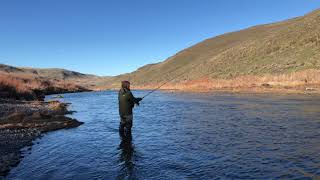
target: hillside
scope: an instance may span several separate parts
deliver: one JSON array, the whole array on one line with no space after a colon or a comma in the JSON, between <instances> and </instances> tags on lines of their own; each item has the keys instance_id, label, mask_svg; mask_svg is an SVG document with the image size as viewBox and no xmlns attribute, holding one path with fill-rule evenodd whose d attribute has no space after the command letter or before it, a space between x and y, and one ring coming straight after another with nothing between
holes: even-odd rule
<instances>
[{"instance_id":1,"label":"hillside","mask_svg":"<svg viewBox=\"0 0 320 180\"><path fill-rule=\"evenodd\" d=\"M153 88L177 75L179 77L162 88L167 89L222 89L227 88L274 87L285 88L289 89L295 87L304 88L308 86L317 87L320 83L320 9L304 16L280 22L252 27L244 30L225 34L205 40L193 46L179 52L173 56L160 63L147 65L131 73L120 75L113 78L106 82L106 87L111 88L119 86L120 81L126 79L131 80L135 88Z\"/></svg>"},{"instance_id":2,"label":"hillside","mask_svg":"<svg viewBox=\"0 0 320 180\"><path fill-rule=\"evenodd\" d=\"M82 86L85 88L91 89L95 89L96 85L104 84L104 80L105 81L109 79L109 77L103 77L87 74L85 74L73 71L63 69L55 68L39 68L19 67L15 67L3 64L0 64L0 74L4 74L12 76L21 77L31 78L32 79L47 80L58 83L69 83L77 85Z\"/></svg>"},{"instance_id":3,"label":"hillside","mask_svg":"<svg viewBox=\"0 0 320 180\"><path fill-rule=\"evenodd\" d=\"M6 98L26 100L43 99L45 94L63 93L70 92L80 92L84 91L95 90L99 84L105 84L104 81L108 80L108 77L100 77L92 75L89 75L67 70L61 69L49 69L29 68L15 67L7 65L0 64L0 98Z\"/></svg>"}]
</instances>

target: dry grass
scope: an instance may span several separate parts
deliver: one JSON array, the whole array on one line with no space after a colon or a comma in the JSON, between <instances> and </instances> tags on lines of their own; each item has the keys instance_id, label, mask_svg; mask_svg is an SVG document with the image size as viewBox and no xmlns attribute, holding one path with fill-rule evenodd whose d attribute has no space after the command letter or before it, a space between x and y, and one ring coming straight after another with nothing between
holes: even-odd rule
<instances>
[{"instance_id":1,"label":"dry grass","mask_svg":"<svg viewBox=\"0 0 320 180\"><path fill-rule=\"evenodd\" d=\"M44 95L46 94L59 93L68 92L81 91L85 91L86 89L72 83L73 82L55 80L53 81L46 78L43 78L36 76L28 74L8 73L0 73L0 92L1 98L7 98L25 100L43 99Z\"/></svg>"},{"instance_id":2,"label":"dry grass","mask_svg":"<svg viewBox=\"0 0 320 180\"><path fill-rule=\"evenodd\" d=\"M20 78L1 73L0 76L0 90L1 98L24 99L22 100L31 100L35 99L35 95L32 91L30 87L30 86L34 86L34 83L25 78Z\"/></svg>"},{"instance_id":3,"label":"dry grass","mask_svg":"<svg viewBox=\"0 0 320 180\"><path fill-rule=\"evenodd\" d=\"M267 89L271 91L274 90L285 89L290 90L302 90L311 89L316 90L320 88L320 70L304 70L306 71L288 73L286 74L278 74L276 75L268 74L260 76L255 76L249 75L245 76L241 76L231 79L210 79L207 77L203 77L200 79L187 81L180 83L169 83L161 88L162 89L190 90L234 90L232 89L245 90L253 89L256 91L261 91ZM146 86L133 86L134 89L151 89L155 88L161 84L150 84Z\"/></svg>"},{"instance_id":4,"label":"dry grass","mask_svg":"<svg viewBox=\"0 0 320 180\"><path fill-rule=\"evenodd\" d=\"M0 83L5 86L9 86L14 87L17 91L18 92L29 92L33 89L36 89L40 87L42 83L40 81L33 79L27 75L16 75L1 73L0 76Z\"/></svg>"}]
</instances>

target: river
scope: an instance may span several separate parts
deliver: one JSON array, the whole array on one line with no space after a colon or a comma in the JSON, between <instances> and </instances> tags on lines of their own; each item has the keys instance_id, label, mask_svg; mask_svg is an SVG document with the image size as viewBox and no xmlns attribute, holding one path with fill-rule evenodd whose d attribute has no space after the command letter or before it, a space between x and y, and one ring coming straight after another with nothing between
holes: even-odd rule
<instances>
[{"instance_id":1,"label":"river","mask_svg":"<svg viewBox=\"0 0 320 180\"><path fill-rule=\"evenodd\" d=\"M121 143L118 132L119 121L117 95L117 91L104 91L83 93L64 94L64 102L72 103L69 109L76 112L69 116L86 123L77 128L61 130L48 133L34 142L31 150L25 150L24 157L18 166L10 172L6 179L108 179L265 179L320 178L320 97L303 95L247 94L215 93L184 93L159 91L152 94L143 100L139 106L134 109L134 123L131 143ZM144 95L147 91L133 91L134 95L138 97Z\"/></svg>"}]
</instances>

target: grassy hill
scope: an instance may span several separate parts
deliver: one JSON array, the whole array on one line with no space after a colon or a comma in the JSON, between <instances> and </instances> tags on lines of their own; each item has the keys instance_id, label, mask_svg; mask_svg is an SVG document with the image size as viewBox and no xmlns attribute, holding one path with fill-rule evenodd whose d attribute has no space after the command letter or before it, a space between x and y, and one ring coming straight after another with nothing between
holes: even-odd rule
<instances>
[{"instance_id":1,"label":"grassy hill","mask_svg":"<svg viewBox=\"0 0 320 180\"><path fill-rule=\"evenodd\" d=\"M244 30L225 34L205 40L193 46L179 52L173 56L160 63L147 65L131 73L121 75L114 77L108 81L106 85L110 87L118 87L120 81L126 79L130 80L136 88L153 88L173 77L185 73L162 88L187 89L207 89L268 86L268 87L275 86L289 88L295 86L315 85L320 84L320 9L304 16L280 22L252 27Z\"/></svg>"},{"instance_id":2,"label":"grassy hill","mask_svg":"<svg viewBox=\"0 0 320 180\"><path fill-rule=\"evenodd\" d=\"M42 99L45 94L61 93L70 92L79 92L84 91L95 90L99 84L105 84L104 81L108 80L108 77L100 77L92 75L89 75L67 70L54 68L50 69L28 68L16 67L0 64L0 92L1 98L7 98L27 100Z\"/></svg>"},{"instance_id":3,"label":"grassy hill","mask_svg":"<svg viewBox=\"0 0 320 180\"><path fill-rule=\"evenodd\" d=\"M14 76L25 77L36 79L47 80L54 82L61 83L72 83L86 88L93 89L97 86L105 83L103 82L109 79L109 77L103 77L87 74L80 73L78 72L68 70L56 68L39 68L19 67L15 67L3 64L0 64L0 73Z\"/></svg>"}]
</instances>

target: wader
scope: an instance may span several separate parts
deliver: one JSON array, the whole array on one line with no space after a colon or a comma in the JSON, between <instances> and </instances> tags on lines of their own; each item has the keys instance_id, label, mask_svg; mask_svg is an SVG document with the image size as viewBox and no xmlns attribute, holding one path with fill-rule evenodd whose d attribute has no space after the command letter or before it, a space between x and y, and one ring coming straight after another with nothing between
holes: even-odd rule
<instances>
[{"instance_id":1,"label":"wader","mask_svg":"<svg viewBox=\"0 0 320 180\"><path fill-rule=\"evenodd\" d=\"M132 123L133 119L133 115L132 114L130 115L121 115L120 118L119 133L121 137L130 136L131 136L131 130L133 122Z\"/></svg>"}]
</instances>

